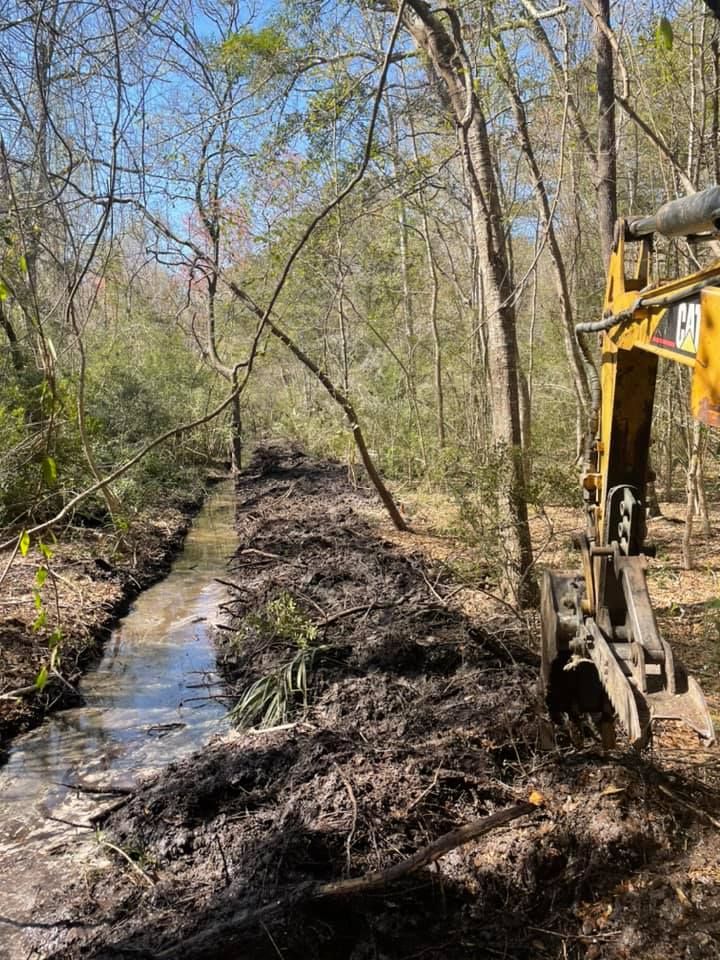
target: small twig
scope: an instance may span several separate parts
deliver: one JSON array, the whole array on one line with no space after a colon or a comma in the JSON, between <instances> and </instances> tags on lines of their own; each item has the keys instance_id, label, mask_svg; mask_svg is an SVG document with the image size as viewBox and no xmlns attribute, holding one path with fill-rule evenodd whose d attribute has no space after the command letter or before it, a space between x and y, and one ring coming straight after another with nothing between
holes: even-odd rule
<instances>
[{"instance_id":1,"label":"small twig","mask_svg":"<svg viewBox=\"0 0 720 960\"><path fill-rule=\"evenodd\" d=\"M231 884L231 878L225 854L219 835L216 835L216 840L222 861L223 867L223 873L227 887Z\"/></svg>"},{"instance_id":2,"label":"small twig","mask_svg":"<svg viewBox=\"0 0 720 960\"><path fill-rule=\"evenodd\" d=\"M321 626L325 627L347 616L350 616L355 613L364 612L368 612L376 607L383 606L388 606L388 604L378 604L374 603L364 604L342 610L337 613L325 618L321 625Z\"/></svg>"},{"instance_id":3,"label":"small twig","mask_svg":"<svg viewBox=\"0 0 720 960\"><path fill-rule=\"evenodd\" d=\"M573 934L566 932L554 931L549 929L536 926L529 926L528 929L559 938L570 940L585 941L608 940L621 935L622 930L600 931L587 935Z\"/></svg>"},{"instance_id":4,"label":"small twig","mask_svg":"<svg viewBox=\"0 0 720 960\"><path fill-rule=\"evenodd\" d=\"M260 919L260 925L271 943L277 955L281 960L285 960L284 956L280 950L278 946L264 922Z\"/></svg>"},{"instance_id":5,"label":"small twig","mask_svg":"<svg viewBox=\"0 0 720 960\"><path fill-rule=\"evenodd\" d=\"M94 829L93 823L80 823L71 821L58 817L47 814L44 819L63 824L74 828L83 829Z\"/></svg>"},{"instance_id":6,"label":"small twig","mask_svg":"<svg viewBox=\"0 0 720 960\"><path fill-rule=\"evenodd\" d=\"M281 731L290 730L297 726L298 722L291 722L267 728L260 728L250 727L243 732L253 735L259 735L272 733Z\"/></svg>"},{"instance_id":7,"label":"small twig","mask_svg":"<svg viewBox=\"0 0 720 960\"><path fill-rule=\"evenodd\" d=\"M444 600L438 593L435 588L430 582L425 573L424 569L420 567L420 572L423 579L425 583L430 591L440 603L444 605Z\"/></svg>"},{"instance_id":8,"label":"small twig","mask_svg":"<svg viewBox=\"0 0 720 960\"><path fill-rule=\"evenodd\" d=\"M253 548L246 548L239 552L242 555L251 554L275 560L292 560L293 558L284 556Z\"/></svg>"},{"instance_id":9,"label":"small twig","mask_svg":"<svg viewBox=\"0 0 720 960\"><path fill-rule=\"evenodd\" d=\"M5 700L21 699L22 697L30 695L38 691L37 685L33 684L25 687L15 689L6 693L0 694L0 701Z\"/></svg>"},{"instance_id":10,"label":"small twig","mask_svg":"<svg viewBox=\"0 0 720 960\"><path fill-rule=\"evenodd\" d=\"M79 596L83 596L83 590L75 584L49 567L45 567L52 579L61 582Z\"/></svg>"},{"instance_id":11,"label":"small twig","mask_svg":"<svg viewBox=\"0 0 720 960\"><path fill-rule=\"evenodd\" d=\"M232 581L217 577L214 577L214 581L222 585L239 592L247 593L252 592L246 588Z\"/></svg>"},{"instance_id":12,"label":"small twig","mask_svg":"<svg viewBox=\"0 0 720 960\"><path fill-rule=\"evenodd\" d=\"M304 600L316 609L325 620L327 619L327 615L325 610L311 597L306 594L297 591L297 596Z\"/></svg>"},{"instance_id":13,"label":"small twig","mask_svg":"<svg viewBox=\"0 0 720 960\"><path fill-rule=\"evenodd\" d=\"M364 612L366 613L374 609L383 609L398 606L405 602L413 594L405 594L396 600L384 602L380 602L374 601L369 604L366 603L342 610L327 617L319 626L325 627L340 619L355 613Z\"/></svg>"},{"instance_id":14,"label":"small twig","mask_svg":"<svg viewBox=\"0 0 720 960\"><path fill-rule=\"evenodd\" d=\"M414 800L405 808L404 816L405 816L433 790L437 783L442 769L438 767L435 772L434 777L430 785Z\"/></svg>"},{"instance_id":15,"label":"small twig","mask_svg":"<svg viewBox=\"0 0 720 960\"><path fill-rule=\"evenodd\" d=\"M18 536L13 549L6 565L0 577L0 586L6 578L19 550L21 540L21 536Z\"/></svg>"},{"instance_id":16,"label":"small twig","mask_svg":"<svg viewBox=\"0 0 720 960\"><path fill-rule=\"evenodd\" d=\"M53 676L69 689L75 696L79 696L78 690L54 667L51 671L51 675Z\"/></svg>"},{"instance_id":17,"label":"small twig","mask_svg":"<svg viewBox=\"0 0 720 960\"><path fill-rule=\"evenodd\" d=\"M358 814L358 806L351 783L337 763L333 763L347 791L352 807L352 821L351 828L345 840L347 867L349 872L351 865L351 852L352 842L356 830Z\"/></svg>"}]
</instances>

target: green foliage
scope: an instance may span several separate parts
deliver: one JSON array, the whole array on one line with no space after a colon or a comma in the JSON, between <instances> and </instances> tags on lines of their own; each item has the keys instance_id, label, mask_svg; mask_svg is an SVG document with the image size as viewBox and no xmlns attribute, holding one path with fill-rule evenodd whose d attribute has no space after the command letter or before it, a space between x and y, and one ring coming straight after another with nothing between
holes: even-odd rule
<instances>
[{"instance_id":1,"label":"green foliage","mask_svg":"<svg viewBox=\"0 0 720 960\"><path fill-rule=\"evenodd\" d=\"M229 37L220 44L218 51L218 59L221 65L236 77L250 77L263 64L277 65L289 52L287 36L278 26L268 25L255 30L248 28L241 30Z\"/></svg>"},{"instance_id":2,"label":"green foliage","mask_svg":"<svg viewBox=\"0 0 720 960\"><path fill-rule=\"evenodd\" d=\"M296 708L299 700L303 707L307 707L308 683L308 676L319 648L306 647L297 651L291 659L269 674L261 678L247 688L230 714L232 721L240 727L246 728L255 724L260 728L269 728L285 722Z\"/></svg>"},{"instance_id":3,"label":"green foliage","mask_svg":"<svg viewBox=\"0 0 720 960\"><path fill-rule=\"evenodd\" d=\"M326 89L314 93L308 100L308 107L305 122L305 130L310 135L323 131L341 116L343 112L359 93L359 88L356 80L350 76L343 76Z\"/></svg>"},{"instance_id":4,"label":"green foliage","mask_svg":"<svg viewBox=\"0 0 720 960\"><path fill-rule=\"evenodd\" d=\"M245 620L243 630L251 629L262 637L271 641L275 640L290 643L303 650L317 641L317 628L301 611L292 595L283 591L276 599L270 601L264 609L258 613L249 615Z\"/></svg>"},{"instance_id":5,"label":"green foliage","mask_svg":"<svg viewBox=\"0 0 720 960\"><path fill-rule=\"evenodd\" d=\"M48 487L52 486L57 481L57 464L55 458L51 456L47 456L43 458L42 467L43 480Z\"/></svg>"},{"instance_id":6,"label":"green foliage","mask_svg":"<svg viewBox=\"0 0 720 960\"><path fill-rule=\"evenodd\" d=\"M661 16L658 21L655 32L655 40L658 48L668 51L672 50L674 38L673 29L671 23L665 16Z\"/></svg>"},{"instance_id":7,"label":"green foliage","mask_svg":"<svg viewBox=\"0 0 720 960\"><path fill-rule=\"evenodd\" d=\"M242 694L230 715L237 726L246 727L256 724L262 727L270 727L285 722L299 704L306 708L308 701L308 678L318 654L325 648L317 643L318 629L301 611L292 595L284 591L261 611L246 617L235 641L242 652L244 642L251 636L262 643L290 645L295 651L276 668L250 685Z\"/></svg>"}]
</instances>

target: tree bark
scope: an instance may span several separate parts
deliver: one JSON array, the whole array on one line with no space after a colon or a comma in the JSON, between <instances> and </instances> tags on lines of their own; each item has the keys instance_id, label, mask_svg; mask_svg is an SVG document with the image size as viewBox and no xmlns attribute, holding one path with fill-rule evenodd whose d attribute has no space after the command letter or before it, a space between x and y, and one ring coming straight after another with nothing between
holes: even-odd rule
<instances>
[{"instance_id":1,"label":"tree bark","mask_svg":"<svg viewBox=\"0 0 720 960\"><path fill-rule=\"evenodd\" d=\"M575 320L573 315L572 302L565 264L553 222L552 212L544 177L540 169L530 135L526 111L502 38L498 36L497 40L502 78L508 90L522 150L530 173L532 187L538 213L544 232L553 268L553 275L560 308L565 349L572 377L579 411L583 422L587 419L591 401L591 394L583 357L575 333Z\"/></svg>"},{"instance_id":2,"label":"tree bark","mask_svg":"<svg viewBox=\"0 0 720 960\"><path fill-rule=\"evenodd\" d=\"M405 24L416 44L428 57L443 87L445 97L456 126L471 193L471 210L486 312L494 459L498 468L497 485L498 539L506 551L502 580L504 588L521 603L536 600L536 589L532 579L532 557L523 466L518 352L512 278L498 187L486 120L473 85L472 71L462 43L460 24L455 10L444 8L451 21L451 34L424 0L407 0L412 13L406 17Z\"/></svg>"},{"instance_id":3,"label":"tree bark","mask_svg":"<svg viewBox=\"0 0 720 960\"><path fill-rule=\"evenodd\" d=\"M604 31L596 26L596 68L598 99L597 195L597 200L602 254L605 266L609 264L612 248L615 222L617 218L617 175L615 125L615 102L613 56L612 44ZM606 27L610 28L610 0L598 0L597 4L600 18Z\"/></svg>"}]
</instances>

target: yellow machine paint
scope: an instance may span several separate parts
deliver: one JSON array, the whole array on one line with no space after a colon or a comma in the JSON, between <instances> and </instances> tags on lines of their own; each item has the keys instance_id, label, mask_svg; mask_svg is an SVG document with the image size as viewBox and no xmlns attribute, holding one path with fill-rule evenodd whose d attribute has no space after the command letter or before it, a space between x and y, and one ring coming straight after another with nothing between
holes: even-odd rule
<instances>
[{"instance_id":1,"label":"yellow machine paint","mask_svg":"<svg viewBox=\"0 0 720 960\"><path fill-rule=\"evenodd\" d=\"M602 321L577 325L580 332L601 333L601 360L599 393L583 479L588 529L577 541L582 557L582 574L572 578L546 573L542 590L542 691L552 719L593 714L607 743L614 741L614 720L618 718L633 745L645 743L655 719L683 720L707 740L714 740L713 725L697 683L675 661L670 646L659 633L647 590L646 498L654 398L659 356L687 366L693 370L690 405L694 416L710 427L720 427L720 261L701 271L672 280L656 280L650 273L653 234L714 236L720 227L720 187L713 187L693 197L667 204L653 217L618 221L608 276ZM628 271L629 254L635 253L635 267Z\"/></svg>"}]
</instances>

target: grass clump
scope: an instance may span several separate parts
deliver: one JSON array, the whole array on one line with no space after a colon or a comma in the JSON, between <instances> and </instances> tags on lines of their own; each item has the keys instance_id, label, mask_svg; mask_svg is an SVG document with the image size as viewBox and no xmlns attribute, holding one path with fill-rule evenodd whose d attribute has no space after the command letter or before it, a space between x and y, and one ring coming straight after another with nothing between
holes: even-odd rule
<instances>
[{"instance_id":1,"label":"grass clump","mask_svg":"<svg viewBox=\"0 0 720 960\"><path fill-rule=\"evenodd\" d=\"M273 670L260 678L245 689L230 714L233 723L242 728L255 727L265 729L287 722L299 705L306 709L308 702L308 682L316 657L326 647L317 643L318 629L299 608L291 595L284 591L279 597L267 604L264 610L245 619L245 629L269 640L290 644L294 651Z\"/></svg>"}]
</instances>

